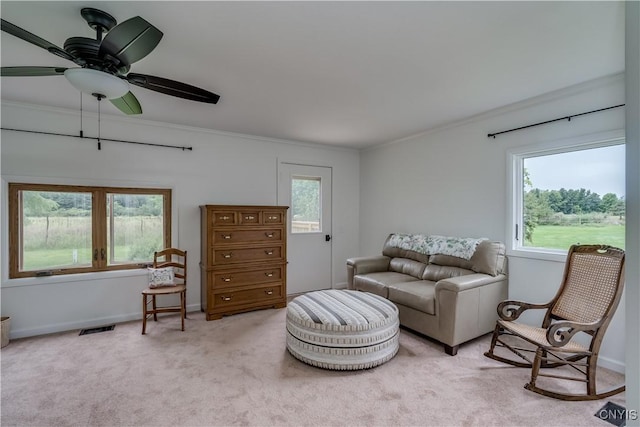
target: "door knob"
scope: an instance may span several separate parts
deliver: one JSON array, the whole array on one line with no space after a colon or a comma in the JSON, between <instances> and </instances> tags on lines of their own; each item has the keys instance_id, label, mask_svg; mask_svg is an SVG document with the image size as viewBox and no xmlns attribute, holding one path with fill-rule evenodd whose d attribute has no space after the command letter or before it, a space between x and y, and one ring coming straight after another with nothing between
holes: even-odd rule
<instances>
[{"instance_id":1,"label":"door knob","mask_svg":"<svg viewBox=\"0 0 640 427\"><path fill-rule=\"evenodd\" d=\"M325 241L327 241L327 242L331 240L331 235L327 234L326 236L325 234Z\"/></svg>"}]
</instances>

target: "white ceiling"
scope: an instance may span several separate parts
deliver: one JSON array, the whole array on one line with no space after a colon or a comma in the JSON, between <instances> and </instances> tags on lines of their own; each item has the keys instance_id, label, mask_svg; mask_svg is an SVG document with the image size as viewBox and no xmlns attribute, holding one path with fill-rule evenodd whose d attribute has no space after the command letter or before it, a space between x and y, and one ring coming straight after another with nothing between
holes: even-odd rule
<instances>
[{"instance_id":1,"label":"white ceiling","mask_svg":"<svg viewBox=\"0 0 640 427\"><path fill-rule=\"evenodd\" d=\"M61 47L70 36L96 36L79 14L82 6L103 9L121 22L138 14L165 33L154 52L132 66L131 71L173 79L207 89L222 96L217 105L187 101L133 86L132 91L142 104L144 119L274 138L360 148L406 137L441 125L531 97L624 70L624 2L204 2L153 1L16 2L0 1L2 18ZM1 78L1 99L73 109L79 108L79 94L62 76ZM2 31L1 40L1 66L72 66L76 65ZM103 103L102 114L121 114L110 103ZM96 103L88 95L83 103L87 111Z\"/></svg>"}]
</instances>

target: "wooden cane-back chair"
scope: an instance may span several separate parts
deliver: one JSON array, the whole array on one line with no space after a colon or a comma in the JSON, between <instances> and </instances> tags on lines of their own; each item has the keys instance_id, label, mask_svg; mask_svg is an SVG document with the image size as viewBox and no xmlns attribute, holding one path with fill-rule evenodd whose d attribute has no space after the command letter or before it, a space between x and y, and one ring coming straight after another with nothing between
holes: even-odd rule
<instances>
[{"instance_id":1,"label":"wooden cane-back chair","mask_svg":"<svg viewBox=\"0 0 640 427\"><path fill-rule=\"evenodd\" d=\"M619 303L624 284L624 251L610 246L598 245L574 245L569 249L562 283L555 297L547 304L531 304L518 301L503 301L498 306L499 319L493 334L491 345L485 356L514 366L531 368L531 378L524 388L543 395L565 400L592 400L604 398L625 391L624 385L601 393L596 392L596 372L598 355L605 332ZM586 392L582 394L570 394L563 391L545 389L536 385L537 377L548 377L560 380L580 381L586 383ZM536 327L514 321L525 311L531 309L546 309L541 327ZM562 366L569 366L575 375L553 375L541 372L541 368L556 368ZM515 360L495 354L496 347L503 347L525 361ZM524 342L518 340L525 340L529 346L520 347ZM586 337L578 340L577 333ZM535 354L531 360L531 353Z\"/></svg>"},{"instance_id":2,"label":"wooden cane-back chair","mask_svg":"<svg viewBox=\"0 0 640 427\"><path fill-rule=\"evenodd\" d=\"M173 283L166 283L161 286L155 287L149 287L142 291L143 303L143 315L142 334L146 333L146 321L152 314L154 321L157 321L157 313L181 312L181 330L184 331L185 320L186 316L186 297L187 275L187 252L174 248L168 248L154 253L153 269L172 268L174 277ZM156 297L160 295L170 295L172 294L179 294L179 305L158 307L156 303Z\"/></svg>"}]
</instances>

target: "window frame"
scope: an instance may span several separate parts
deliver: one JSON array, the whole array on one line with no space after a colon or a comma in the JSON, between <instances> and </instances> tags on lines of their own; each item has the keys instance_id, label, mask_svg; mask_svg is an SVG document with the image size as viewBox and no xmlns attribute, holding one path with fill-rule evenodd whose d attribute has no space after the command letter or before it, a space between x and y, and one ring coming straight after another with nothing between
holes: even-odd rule
<instances>
[{"instance_id":1,"label":"window frame","mask_svg":"<svg viewBox=\"0 0 640 427\"><path fill-rule=\"evenodd\" d=\"M609 132L579 136L574 138L537 143L508 150L506 158L507 166L506 231L506 239L507 245L506 252L508 256L561 262L565 263L568 250L524 246L521 244L524 233L523 218L524 202L524 172L523 167L524 159L534 157L572 152L625 144L625 135L623 129ZM516 237L516 226L518 230Z\"/></svg>"},{"instance_id":2,"label":"window frame","mask_svg":"<svg viewBox=\"0 0 640 427\"><path fill-rule=\"evenodd\" d=\"M43 271L47 272L46 277L123 270L146 268L151 263L128 263L107 265L107 258L92 259L92 265L85 267L46 269L20 271L19 261L21 248L20 237L22 232L21 223L22 210L19 195L21 191L79 192L92 194L92 210L91 214L92 234L92 253L99 252L103 249L107 252L107 193L128 194L159 195L163 196L163 224L164 246L170 248L172 240L171 234L172 224L172 190L168 188L159 188L88 186L55 184L8 182L8 266L9 274L8 279L15 279L40 277L37 273Z\"/></svg>"}]
</instances>

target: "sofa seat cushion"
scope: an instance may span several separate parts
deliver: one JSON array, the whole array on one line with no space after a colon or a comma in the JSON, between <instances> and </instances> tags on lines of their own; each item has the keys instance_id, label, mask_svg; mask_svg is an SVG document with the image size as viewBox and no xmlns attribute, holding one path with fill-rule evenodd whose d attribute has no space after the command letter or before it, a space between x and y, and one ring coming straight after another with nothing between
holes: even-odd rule
<instances>
[{"instance_id":1,"label":"sofa seat cushion","mask_svg":"<svg viewBox=\"0 0 640 427\"><path fill-rule=\"evenodd\" d=\"M426 266L421 279L436 282L440 280L447 279L452 277L456 277L464 275L473 274L472 270L454 266L438 265L434 264L430 264Z\"/></svg>"},{"instance_id":2,"label":"sofa seat cushion","mask_svg":"<svg viewBox=\"0 0 640 427\"><path fill-rule=\"evenodd\" d=\"M389 286L389 294L388 299L395 303L403 305L431 315L435 315L435 282L426 280L412 281L401 283L397 283Z\"/></svg>"},{"instance_id":3,"label":"sofa seat cushion","mask_svg":"<svg viewBox=\"0 0 640 427\"><path fill-rule=\"evenodd\" d=\"M394 284L411 281L415 281L414 277L404 274L396 272L386 272L371 273L364 275L355 275L353 281L354 289L372 293L388 299L388 286Z\"/></svg>"}]
</instances>

